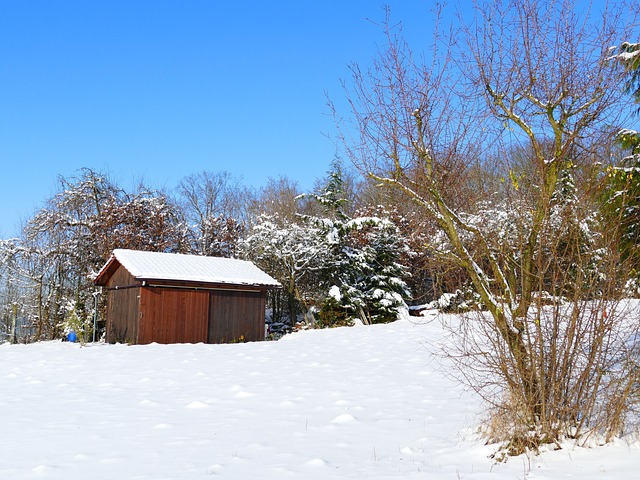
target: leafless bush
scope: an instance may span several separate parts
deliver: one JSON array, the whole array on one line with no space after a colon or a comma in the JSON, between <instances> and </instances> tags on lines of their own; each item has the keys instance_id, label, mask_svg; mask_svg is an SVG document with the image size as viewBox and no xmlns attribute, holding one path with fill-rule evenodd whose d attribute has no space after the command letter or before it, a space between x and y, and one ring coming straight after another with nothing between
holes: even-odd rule
<instances>
[{"instance_id":1,"label":"leafless bush","mask_svg":"<svg viewBox=\"0 0 640 480\"><path fill-rule=\"evenodd\" d=\"M607 231L613 226L600 224L587 188L598 172L598 153L613 141L611 125L619 125L624 107L624 72L612 65L609 48L630 35L635 24L634 11L620 4L602 13L591 12L574 1L496 0L476 3L474 20L461 19L460 31L438 29L429 55L414 56L397 29L386 23L387 47L367 70L354 66L352 88L346 91L352 109L350 121L338 118L346 154L358 168L385 188L396 189L413 200L416 209L433 220L440 234L433 240L437 253L464 272L486 311L470 318L458 336L461 371L469 385L507 413L505 437L511 442L511 454L571 435L583 439L595 433L606 440L619 432L629 405L629 382L635 375L629 354L635 326L618 302L625 273ZM478 179L500 178L503 186L487 191Z\"/></svg>"},{"instance_id":2,"label":"leafless bush","mask_svg":"<svg viewBox=\"0 0 640 480\"><path fill-rule=\"evenodd\" d=\"M535 451L543 444L559 444L564 439L573 439L584 445L596 442L607 442L631 428L630 413L638 400L638 386L640 379L640 302L623 298L622 281L627 275L613 245L591 244L567 248L567 242L576 242L575 233L573 238L556 234L554 242L546 241L544 251L539 250L537 260L539 265L537 293L523 320L523 346L526 350L530 378L526 382L537 387L533 392L522 381L519 361L488 312L473 312L466 315L464 321L450 332L454 339L455 350L447 350L446 355L454 359L458 375L491 405L490 416L485 432L489 441L503 442L502 452L511 455L530 450ZM597 235L593 235L602 241L615 235ZM556 292L541 294L550 287L555 287Z\"/></svg>"}]
</instances>

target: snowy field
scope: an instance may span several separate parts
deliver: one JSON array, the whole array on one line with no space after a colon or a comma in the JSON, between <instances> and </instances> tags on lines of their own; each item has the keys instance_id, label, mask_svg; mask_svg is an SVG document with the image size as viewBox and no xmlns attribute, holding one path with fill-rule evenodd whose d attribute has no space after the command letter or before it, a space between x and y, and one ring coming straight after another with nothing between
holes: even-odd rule
<instances>
[{"instance_id":1,"label":"snowy field","mask_svg":"<svg viewBox=\"0 0 640 480\"><path fill-rule=\"evenodd\" d=\"M496 466L488 457L496 447L486 446L474 433L482 417L482 407L476 398L440 372L440 362L429 353L428 343L443 341L438 321L406 319L387 325L298 332L277 342L225 345L89 345L50 342L28 345L0 345L0 479L189 479L212 478L245 479L526 479L640 479L640 444L621 441L596 449L566 448L534 459L518 457Z\"/></svg>"}]
</instances>

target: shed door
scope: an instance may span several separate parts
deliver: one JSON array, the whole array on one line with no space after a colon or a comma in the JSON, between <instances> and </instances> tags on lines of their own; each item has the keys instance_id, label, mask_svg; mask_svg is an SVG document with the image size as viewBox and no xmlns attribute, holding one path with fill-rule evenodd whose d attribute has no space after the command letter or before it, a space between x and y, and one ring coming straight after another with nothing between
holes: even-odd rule
<instances>
[{"instance_id":1,"label":"shed door","mask_svg":"<svg viewBox=\"0 0 640 480\"><path fill-rule=\"evenodd\" d=\"M112 343L120 342L123 343L135 343L137 339L137 329L139 294L139 288L127 288L116 290L108 290L107 297L107 342Z\"/></svg>"},{"instance_id":2,"label":"shed door","mask_svg":"<svg viewBox=\"0 0 640 480\"><path fill-rule=\"evenodd\" d=\"M208 312L209 304L209 291L169 288L147 288L141 288L140 314L138 338L139 343L195 343L207 341Z\"/></svg>"},{"instance_id":3,"label":"shed door","mask_svg":"<svg viewBox=\"0 0 640 480\"><path fill-rule=\"evenodd\" d=\"M258 341L264 339L265 294L261 292L231 291L216 291L211 292L209 328L209 343L225 343L247 341Z\"/></svg>"}]
</instances>

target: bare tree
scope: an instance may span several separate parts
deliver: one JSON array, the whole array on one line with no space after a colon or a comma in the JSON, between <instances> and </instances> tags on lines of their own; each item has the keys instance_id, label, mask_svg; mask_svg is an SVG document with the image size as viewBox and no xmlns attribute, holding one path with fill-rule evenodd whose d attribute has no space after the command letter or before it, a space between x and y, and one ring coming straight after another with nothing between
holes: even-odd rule
<instances>
[{"instance_id":1,"label":"bare tree","mask_svg":"<svg viewBox=\"0 0 640 480\"><path fill-rule=\"evenodd\" d=\"M239 180L235 179L227 172L212 172L204 171L197 174L188 176L181 180L177 188L178 200L189 234L191 246L190 250L201 255L228 256L234 255L237 245L246 227L248 209L252 196L246 189L242 187Z\"/></svg>"},{"instance_id":2,"label":"bare tree","mask_svg":"<svg viewBox=\"0 0 640 480\"><path fill-rule=\"evenodd\" d=\"M593 172L594 151L598 143L611 141L611 125L617 124L623 108L620 70L612 67L609 48L630 32L626 10L607 11L598 23L572 1L501 0L476 3L474 20L445 36L437 29L431 57L417 62L396 28L385 23L387 46L368 71L353 66L353 80L347 94L352 109L350 122L337 118L347 154L357 167L383 185L404 192L422 212L432 218L441 233L440 252L465 271L487 314L477 318L487 341L478 352L490 352L476 358L498 378L501 390L518 409L514 420L528 435L508 431L516 451L558 439L570 430L576 435L596 430L612 434L618 426L600 422L601 403L578 401L586 396L602 400L598 372L624 350L624 341L611 351L612 339L622 335L620 321L613 321L615 308L597 304L586 308L584 300L598 292L602 299L613 298L617 282L590 288L586 265L598 264L595 245L607 249L607 240L581 245L585 214L577 205L580 195L569 195L581 170ZM545 289L557 281L563 286L558 291L576 293L569 309L556 301L549 325L539 303ZM501 192L485 192L473 178L479 170L487 170L490 161L495 159L506 188ZM566 358L571 387L560 389L557 358ZM511 155L516 146L522 149L527 168L517 172ZM500 212L510 213L505 236L487 225L499 226ZM612 278L615 265L604 261L597 267ZM582 262L572 275L565 274L568 259ZM572 405L571 416L559 407L564 403ZM582 347L589 352L586 356L573 356ZM571 396L582 387L589 393ZM547 326L555 335L547 335Z\"/></svg>"},{"instance_id":3,"label":"bare tree","mask_svg":"<svg viewBox=\"0 0 640 480\"><path fill-rule=\"evenodd\" d=\"M73 318L83 322L93 317L94 302L92 277L109 257L114 248L130 248L148 250L183 251L183 229L174 206L165 195L142 187L136 193L127 193L120 189L105 176L85 168L78 177L60 178L59 190L23 227L21 237L13 241L0 243L0 262L5 266L11 285L19 292L17 305L21 315L27 318L35 327L34 339L55 338L62 334L67 320Z\"/></svg>"},{"instance_id":4,"label":"bare tree","mask_svg":"<svg viewBox=\"0 0 640 480\"><path fill-rule=\"evenodd\" d=\"M266 186L261 189L255 196L250 207L250 211L253 217L257 218L261 215L272 216L288 223L294 223L298 221L298 215L303 204L296 199L302 194L299 184L295 181L285 176L282 176L277 179L269 178Z\"/></svg>"}]
</instances>

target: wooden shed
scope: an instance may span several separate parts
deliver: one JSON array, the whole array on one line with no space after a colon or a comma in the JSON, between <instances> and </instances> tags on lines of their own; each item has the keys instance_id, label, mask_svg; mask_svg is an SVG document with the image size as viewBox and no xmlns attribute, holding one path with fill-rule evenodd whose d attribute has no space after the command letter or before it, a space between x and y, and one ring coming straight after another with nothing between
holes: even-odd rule
<instances>
[{"instance_id":1,"label":"wooden shed","mask_svg":"<svg viewBox=\"0 0 640 480\"><path fill-rule=\"evenodd\" d=\"M265 307L267 290L280 287L279 283L251 262L234 259L116 249L109 260L98 273L95 283L107 289L106 340L110 343L121 342L143 344L154 342L161 343L222 343L263 340L265 336Z\"/></svg>"}]
</instances>

